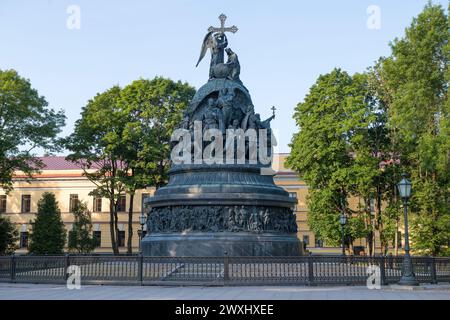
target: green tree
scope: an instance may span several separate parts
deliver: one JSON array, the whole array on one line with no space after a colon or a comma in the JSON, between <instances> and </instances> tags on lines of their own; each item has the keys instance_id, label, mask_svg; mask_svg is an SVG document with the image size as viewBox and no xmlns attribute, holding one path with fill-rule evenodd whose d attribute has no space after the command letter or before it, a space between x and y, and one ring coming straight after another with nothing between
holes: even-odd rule
<instances>
[{"instance_id":1,"label":"green tree","mask_svg":"<svg viewBox=\"0 0 450 320\"><path fill-rule=\"evenodd\" d=\"M133 82L121 91L120 108L124 112L123 116L126 121L122 137L122 143L125 147L122 159L129 171L121 177L123 182L130 197L128 212L128 230L127 250L130 254L132 250L132 244L133 228L132 230L134 197L136 190L150 186L158 188L166 183L170 157L170 136L182 117L182 111L186 109L196 90L186 83L176 82L158 76L151 80L141 79Z\"/></svg>"},{"instance_id":2,"label":"green tree","mask_svg":"<svg viewBox=\"0 0 450 320\"><path fill-rule=\"evenodd\" d=\"M299 173L309 186L310 192L308 202L310 210L308 218L311 229L321 238L331 244L339 243L341 236L339 221L339 215L343 213L349 216L351 221L354 212L348 206L347 199L355 190L355 183L358 172L355 167L355 163L352 145L362 139L361 135L368 126L366 96L364 86L365 81L363 75L355 75L353 78L340 69L335 69L331 73L319 76L318 80L311 88L303 103L299 103L295 111L294 118L300 131L294 135L291 144L291 153L286 163ZM347 238L351 244L357 235L361 235L360 227L347 228Z\"/></svg>"},{"instance_id":3,"label":"green tree","mask_svg":"<svg viewBox=\"0 0 450 320\"><path fill-rule=\"evenodd\" d=\"M63 111L56 112L48 107L48 104L44 97L39 95L37 91L31 87L29 80L20 77L16 71L12 70L0 70L0 187L7 192L12 191L12 177L15 170L21 170L31 179L33 173L36 173L42 166L42 162L35 157L33 152L37 147L50 152L60 150L59 140L57 137L61 127L64 126L65 118Z\"/></svg>"},{"instance_id":4,"label":"green tree","mask_svg":"<svg viewBox=\"0 0 450 320\"><path fill-rule=\"evenodd\" d=\"M72 152L67 159L76 163L84 170L84 174L96 187L92 194L109 199L111 245L114 254L119 254L118 202L121 196L125 194L125 187L120 178L126 175L130 168L124 167L123 152L127 148L122 143L121 139L126 121L118 105L121 90L117 85L104 92L98 94L83 107L80 119L76 121L74 132L66 140L66 148Z\"/></svg>"},{"instance_id":5,"label":"green tree","mask_svg":"<svg viewBox=\"0 0 450 320\"><path fill-rule=\"evenodd\" d=\"M81 253L88 253L92 252L95 248L95 240L92 235L92 226L91 213L88 209L86 202L78 202L73 211L74 221L72 230L69 234L68 247L70 251Z\"/></svg>"},{"instance_id":6,"label":"green tree","mask_svg":"<svg viewBox=\"0 0 450 320\"><path fill-rule=\"evenodd\" d=\"M369 95L372 102L370 112L374 114L374 121L368 129L367 151L373 155L371 157L377 159L378 172L367 186L376 203L376 208L373 223L373 231L378 230L380 235L381 245L381 253L386 254L390 243L394 244L395 253L398 254L398 234L400 219L402 212L400 209L400 203L398 195L397 184L401 177L401 171L399 167L400 157L397 129L388 125L390 104L392 103L392 93L391 89L388 85L388 81L386 73L383 67L386 58L380 58L373 67L370 67L367 73ZM373 253L375 250L375 239L373 236L371 247Z\"/></svg>"},{"instance_id":7,"label":"green tree","mask_svg":"<svg viewBox=\"0 0 450 320\"><path fill-rule=\"evenodd\" d=\"M375 254L375 249L379 245L381 254L386 254L390 243L394 242L397 233L392 228L398 228L399 212L397 204L396 184L400 175L398 171L398 152L387 123L390 98L389 92L385 90L385 79L381 67L382 59L374 66L362 75L357 74L353 76L355 82L359 83L358 92L365 94L365 116L364 125L356 129L358 133L349 142L349 148L354 156L353 170L355 174L354 187L351 194L360 199L358 214L364 222L366 233L366 242L367 252L371 255ZM378 232L380 243L376 237Z\"/></svg>"},{"instance_id":8,"label":"green tree","mask_svg":"<svg viewBox=\"0 0 450 320\"><path fill-rule=\"evenodd\" d=\"M448 40L450 36L448 17L441 6L429 3L405 31L404 37L391 42L392 55L383 61L383 70L386 80L386 85L391 94L391 102L389 109L388 125L395 136L401 160L401 170L410 173L413 184L413 195L411 200L412 222L412 246L415 252L437 255L446 250L450 233L450 202L448 201L450 184L450 147L448 95L449 49Z\"/></svg>"},{"instance_id":9,"label":"green tree","mask_svg":"<svg viewBox=\"0 0 450 320\"><path fill-rule=\"evenodd\" d=\"M8 218L0 217L0 255L8 255L14 253L15 249L18 249L16 244L18 239L18 233L15 227Z\"/></svg>"},{"instance_id":10,"label":"green tree","mask_svg":"<svg viewBox=\"0 0 450 320\"><path fill-rule=\"evenodd\" d=\"M59 207L54 194L46 191L42 196L38 203L38 209L36 218L32 223L32 232L30 236L29 252L33 254L62 254L66 240L66 230L62 221Z\"/></svg>"},{"instance_id":11,"label":"green tree","mask_svg":"<svg viewBox=\"0 0 450 320\"><path fill-rule=\"evenodd\" d=\"M74 133L66 140L67 148L72 152L67 158L77 163L84 169L86 175L96 186L94 194L110 199L110 226L112 247L115 254L119 253L118 246L118 199L127 192L130 197L128 212L128 253L132 250L131 243L133 232L133 211L134 197L136 190L149 186L159 187L166 182L170 151L170 136L176 124L181 118L182 110L186 108L195 91L188 84L157 77L152 80L138 80L123 89L116 86L98 95L83 108L81 119L76 122Z\"/></svg>"},{"instance_id":12,"label":"green tree","mask_svg":"<svg viewBox=\"0 0 450 320\"><path fill-rule=\"evenodd\" d=\"M346 211L346 196L352 195L362 199L359 209L352 213L347 230L351 237L366 234L369 252L373 254L375 246L375 231L379 231L381 243L381 253L386 253L389 244L393 242L397 253L398 232L402 214L401 204L396 186L403 171L411 173L413 185L413 195L410 205L412 213L411 237L415 252L437 255L447 253L450 234L450 105L448 100L449 66L449 18L441 6L429 3L405 32L405 36L391 42L392 56L380 58L365 74L350 77L338 69L327 75L321 76L311 89L304 102L298 105L294 117L301 131L293 136L291 145L292 151L287 163L300 174L310 187L309 203L311 211L308 218L311 227L320 237L336 245L339 237L337 213Z\"/></svg>"}]
</instances>

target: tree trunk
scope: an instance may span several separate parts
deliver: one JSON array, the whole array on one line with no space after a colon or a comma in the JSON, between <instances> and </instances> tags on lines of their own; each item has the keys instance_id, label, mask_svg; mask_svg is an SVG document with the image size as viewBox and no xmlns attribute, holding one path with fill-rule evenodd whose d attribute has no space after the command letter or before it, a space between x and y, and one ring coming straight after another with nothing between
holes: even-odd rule
<instances>
[{"instance_id":1,"label":"tree trunk","mask_svg":"<svg viewBox=\"0 0 450 320\"><path fill-rule=\"evenodd\" d=\"M399 225L399 221L400 220L396 219L395 237L394 240L395 238L395 256L398 256L398 252L399 248L398 247L398 243L399 239L398 238Z\"/></svg>"},{"instance_id":2,"label":"tree trunk","mask_svg":"<svg viewBox=\"0 0 450 320\"><path fill-rule=\"evenodd\" d=\"M130 254L132 253L132 248L133 228L133 209L134 197L135 195L133 190L131 193L130 191L130 200L128 214L128 232L127 249L127 253Z\"/></svg>"},{"instance_id":3,"label":"tree trunk","mask_svg":"<svg viewBox=\"0 0 450 320\"><path fill-rule=\"evenodd\" d=\"M114 201L114 197L110 198L110 226L111 244L113 252L115 255L119 253L118 250L116 239L116 230L115 225L118 223L115 221L115 217L114 212L115 212L114 208L115 206Z\"/></svg>"},{"instance_id":4,"label":"tree trunk","mask_svg":"<svg viewBox=\"0 0 450 320\"><path fill-rule=\"evenodd\" d=\"M365 221L365 227L367 231L370 228L368 227L372 225L371 217L370 202L370 197L366 197L365 199L364 197L365 216L366 214ZM373 239L374 235L373 230L367 234L366 239L366 251L369 256L373 256Z\"/></svg>"},{"instance_id":5,"label":"tree trunk","mask_svg":"<svg viewBox=\"0 0 450 320\"><path fill-rule=\"evenodd\" d=\"M118 214L117 201L114 206L114 214L113 212L114 220L114 226L116 238L116 246L114 250L114 254L117 255L120 253L119 250L119 246L120 242L119 237L118 218Z\"/></svg>"},{"instance_id":6,"label":"tree trunk","mask_svg":"<svg viewBox=\"0 0 450 320\"><path fill-rule=\"evenodd\" d=\"M372 221L372 245L371 243L372 249L372 254L375 255L376 253L376 228L376 213L375 216L373 220Z\"/></svg>"},{"instance_id":7,"label":"tree trunk","mask_svg":"<svg viewBox=\"0 0 450 320\"><path fill-rule=\"evenodd\" d=\"M114 158L110 160L112 170L111 171L111 179L112 177L110 188L110 208L111 220L110 224L112 241L112 247L114 255L119 255L119 236L118 223L117 208L118 202L115 198L116 182L116 162ZM117 199L120 199L120 193L119 191Z\"/></svg>"}]
</instances>

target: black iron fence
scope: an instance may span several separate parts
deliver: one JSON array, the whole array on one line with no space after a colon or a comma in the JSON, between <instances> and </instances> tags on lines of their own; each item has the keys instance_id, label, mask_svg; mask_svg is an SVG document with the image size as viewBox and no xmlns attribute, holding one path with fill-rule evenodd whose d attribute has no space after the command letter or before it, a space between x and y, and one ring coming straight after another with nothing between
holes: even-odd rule
<instances>
[{"instance_id":1,"label":"black iron fence","mask_svg":"<svg viewBox=\"0 0 450 320\"><path fill-rule=\"evenodd\" d=\"M382 285L397 283L401 276L403 257L383 256L378 257L356 256L310 256L288 257L157 257L131 256L104 256L66 255L64 256L16 256L0 257L0 282L55 283L66 283L71 271L70 266L76 266L82 284L175 285L338 285L365 285L369 276L378 276ZM424 283L450 282L450 258L430 257L412 257L414 271L419 282Z\"/></svg>"}]
</instances>

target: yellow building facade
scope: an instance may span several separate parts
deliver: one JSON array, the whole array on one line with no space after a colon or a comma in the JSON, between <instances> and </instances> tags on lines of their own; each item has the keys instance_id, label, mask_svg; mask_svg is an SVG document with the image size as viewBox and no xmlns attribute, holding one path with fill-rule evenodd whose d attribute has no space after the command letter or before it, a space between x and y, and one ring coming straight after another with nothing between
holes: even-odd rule
<instances>
[{"instance_id":1,"label":"yellow building facade","mask_svg":"<svg viewBox=\"0 0 450 320\"><path fill-rule=\"evenodd\" d=\"M0 189L0 214L9 218L17 227L20 237L17 253L23 253L27 252L28 236L31 230L30 222L34 220L37 210L37 204L44 192L52 192L56 196L64 223L68 231L72 230L73 218L71 208L76 201L82 201L86 202L91 213L94 235L99 243L94 252L112 252L109 224L109 200L104 198L95 198L88 194L95 189L95 185L83 175L83 171L74 164L67 161L62 157L41 157L45 166L39 175L35 176L33 180L27 182L25 176L21 172L16 173L13 184L14 190L7 195ZM291 170L285 167L284 163L288 154L275 154L273 164L273 168L276 173L274 177L275 183L289 192L290 196L298 199L295 209L298 227L298 237L305 243L308 250L313 253L339 253L341 248L329 247L314 235L309 228L307 222L308 209L307 204L308 186ZM139 217L143 208L143 200L153 194L153 189L138 190L134 198L133 229L132 245L135 252L139 251L139 237L138 232L141 228ZM128 209L130 197L126 194L121 202L118 218L119 223L120 251L125 253L128 236ZM357 240L355 246L365 246L364 240ZM351 199L351 205L356 206L359 199Z\"/></svg>"}]
</instances>

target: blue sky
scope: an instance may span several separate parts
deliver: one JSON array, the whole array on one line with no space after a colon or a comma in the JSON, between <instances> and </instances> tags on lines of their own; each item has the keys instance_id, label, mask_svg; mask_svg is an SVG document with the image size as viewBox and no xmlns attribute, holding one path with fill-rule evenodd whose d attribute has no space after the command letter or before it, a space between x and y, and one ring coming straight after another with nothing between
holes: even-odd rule
<instances>
[{"instance_id":1,"label":"blue sky","mask_svg":"<svg viewBox=\"0 0 450 320\"><path fill-rule=\"evenodd\" d=\"M296 104L301 101L319 75L339 67L351 73L363 71L381 56L390 54L389 41L403 35L404 30L428 2L424 0L345 0L288 1L236 0L217 1L183 0L151 1L126 0L67 0L0 0L0 69L14 68L24 77L30 79L32 84L47 100L52 108L66 110L67 124L62 135L70 134L83 106L90 98L116 84L123 86L138 78L152 78L157 75L188 82L198 88L207 81L210 56L195 68L203 38L209 25L219 26L218 15L223 12L228 16L227 25L237 25L239 32L228 35L229 45L238 55L241 65L241 79L250 91L256 109L264 118L270 116L272 104L277 107L277 116L271 125L279 132L279 152L289 152L288 144L296 128L292 116ZM69 15L66 11L70 5L78 5L81 14L80 29L68 29L66 23ZM367 8L373 4L380 9L380 29L369 29ZM434 1L447 7L448 1Z\"/></svg>"}]
</instances>

